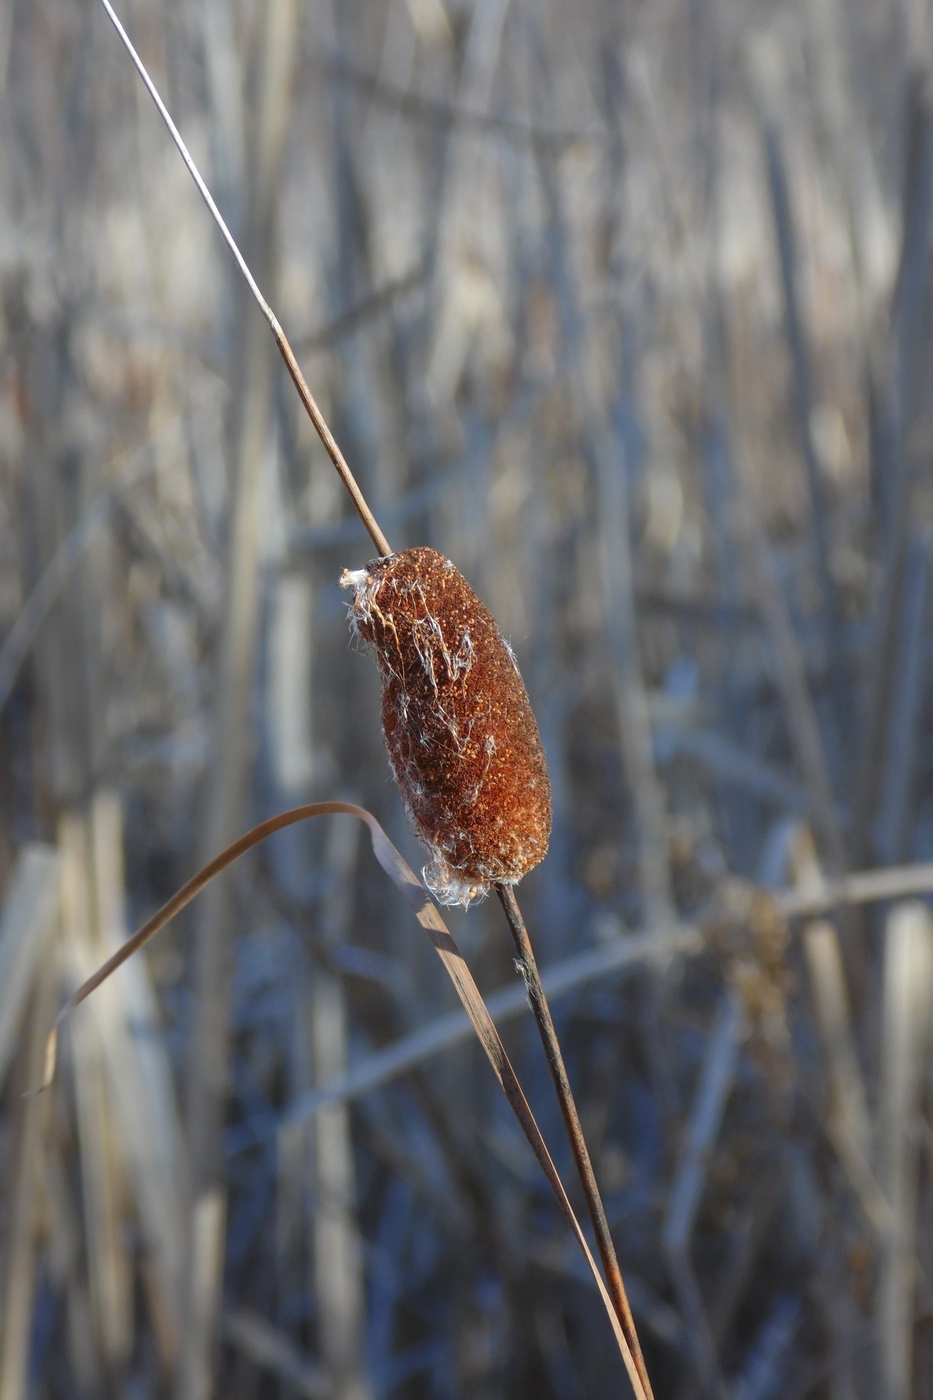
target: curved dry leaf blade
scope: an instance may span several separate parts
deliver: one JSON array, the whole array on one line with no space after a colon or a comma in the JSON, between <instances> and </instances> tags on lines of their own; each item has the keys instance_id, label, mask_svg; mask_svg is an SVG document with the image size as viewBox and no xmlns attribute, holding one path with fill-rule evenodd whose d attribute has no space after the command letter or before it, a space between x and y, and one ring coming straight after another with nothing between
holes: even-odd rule
<instances>
[{"instance_id":1,"label":"curved dry leaf blade","mask_svg":"<svg viewBox=\"0 0 933 1400\"><path fill-rule=\"evenodd\" d=\"M121 965L169 923L215 877L245 853L281 829L315 817L343 813L358 817L369 829L374 856L428 934L451 979L502 1088L594 1276L637 1400L648 1400L604 1282L509 1058L480 992L457 945L427 891L371 813L353 803L336 801L303 805L280 814L252 828L200 870L110 958L76 990L59 1013L46 1043L44 1090L54 1078L58 1030L66 1018Z\"/></svg>"}]
</instances>

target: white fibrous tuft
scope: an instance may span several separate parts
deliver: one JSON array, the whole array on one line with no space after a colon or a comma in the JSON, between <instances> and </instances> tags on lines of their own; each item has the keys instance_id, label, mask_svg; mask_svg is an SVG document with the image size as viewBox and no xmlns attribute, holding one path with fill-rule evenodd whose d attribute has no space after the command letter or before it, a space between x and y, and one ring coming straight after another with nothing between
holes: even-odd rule
<instances>
[{"instance_id":1,"label":"white fibrous tuft","mask_svg":"<svg viewBox=\"0 0 933 1400\"><path fill-rule=\"evenodd\" d=\"M369 571L364 569L356 570L345 569L340 576L339 583L340 588L349 588L353 590L353 599L348 608L348 619L354 641L361 641L360 622L367 622L370 615L375 584ZM370 644L364 640L364 646Z\"/></svg>"},{"instance_id":2,"label":"white fibrous tuft","mask_svg":"<svg viewBox=\"0 0 933 1400\"><path fill-rule=\"evenodd\" d=\"M490 884L471 877L465 877L452 869L441 851L435 847L432 852L432 860L422 868L422 877L427 888L440 905L447 907L461 906L466 909L473 903L486 898L490 889Z\"/></svg>"}]
</instances>

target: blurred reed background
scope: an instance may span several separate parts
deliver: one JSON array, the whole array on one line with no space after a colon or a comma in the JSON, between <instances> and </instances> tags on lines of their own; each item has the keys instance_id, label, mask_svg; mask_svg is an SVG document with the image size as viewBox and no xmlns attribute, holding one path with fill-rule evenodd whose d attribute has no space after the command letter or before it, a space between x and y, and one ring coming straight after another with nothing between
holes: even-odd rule
<instances>
[{"instance_id":1,"label":"blurred reed background","mask_svg":"<svg viewBox=\"0 0 933 1400\"><path fill-rule=\"evenodd\" d=\"M394 548L428 543L453 557L512 638L543 731L557 807L551 854L520 891L542 966L563 979L553 1003L657 1394L675 1400L905 1400L933 1396L933 1212L928 1031L933 993L930 870L909 870L833 906L819 890L848 872L933 860L929 699L933 414L929 280L933 131L928 12L917 0L785 0L784 5L660 0L127 0L123 17L203 168ZM569 1236L422 935L346 817L284 833L219 884L74 1016L54 1092L30 1100L53 1011L77 982L227 839L287 804L339 796L365 803L420 866L387 770L373 662L350 649L338 574L372 557L260 321L102 10L89 0L0 5L0 841L0 1397L568 1400L628 1393L609 1328ZM492 900L451 922L492 1005L562 1171L569 1160L498 904Z\"/></svg>"}]
</instances>

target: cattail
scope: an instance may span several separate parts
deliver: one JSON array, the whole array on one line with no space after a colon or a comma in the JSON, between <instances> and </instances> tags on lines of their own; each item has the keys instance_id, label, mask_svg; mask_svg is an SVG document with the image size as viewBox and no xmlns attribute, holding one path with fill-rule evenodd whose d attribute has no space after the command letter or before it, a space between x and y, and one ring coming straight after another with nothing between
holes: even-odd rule
<instances>
[{"instance_id":1,"label":"cattail","mask_svg":"<svg viewBox=\"0 0 933 1400\"><path fill-rule=\"evenodd\" d=\"M375 653L382 684L382 723L391 766L413 824L432 858L424 873L426 883L441 903L468 905L495 884L514 884L544 858L552 822L550 785L538 728L513 654L494 619L450 561L430 548L420 547L374 560L364 570L343 572L340 585L354 590L350 616L354 631Z\"/></svg>"}]
</instances>

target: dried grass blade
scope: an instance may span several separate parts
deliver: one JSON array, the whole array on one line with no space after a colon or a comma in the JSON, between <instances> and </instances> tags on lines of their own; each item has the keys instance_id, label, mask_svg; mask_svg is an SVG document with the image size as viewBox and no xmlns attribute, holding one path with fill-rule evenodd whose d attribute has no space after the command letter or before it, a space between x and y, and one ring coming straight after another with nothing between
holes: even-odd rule
<instances>
[{"instance_id":1,"label":"dried grass blade","mask_svg":"<svg viewBox=\"0 0 933 1400\"><path fill-rule=\"evenodd\" d=\"M754 573L762 619L769 636L774 679L785 709L797 774L807 793L813 826L824 862L837 877L848 863L820 729L798 641L778 574L775 558L761 521L761 513L755 486L748 472L740 469L736 474L739 520Z\"/></svg>"},{"instance_id":2,"label":"dried grass blade","mask_svg":"<svg viewBox=\"0 0 933 1400\"><path fill-rule=\"evenodd\" d=\"M118 1370L132 1355L134 1330L133 1289L129 1259L123 1243L127 1186L123 1156L119 1148L114 1102L108 1090L101 1007L94 1007L99 1014L92 1019L80 1018L73 1029L72 1044L81 1186L95 1333L104 1370ZM62 857L62 902L63 948L67 976L73 978L93 965L93 897L90 879L90 828L85 816L73 812L59 819L59 838Z\"/></svg>"},{"instance_id":3,"label":"dried grass blade","mask_svg":"<svg viewBox=\"0 0 933 1400\"><path fill-rule=\"evenodd\" d=\"M709 1041L695 1094L678 1172L670 1191L668 1211L662 1238L695 1364L704 1394L722 1399L726 1393L716 1345L690 1256L690 1240L711 1160L712 1151L721 1127L723 1114L737 1071L745 1023L742 1006L732 992L723 997Z\"/></svg>"},{"instance_id":4,"label":"dried grass blade","mask_svg":"<svg viewBox=\"0 0 933 1400\"><path fill-rule=\"evenodd\" d=\"M780 119L781 110L787 106L779 60L769 49L758 51L769 75L760 74L759 103L773 220L783 292L785 329L792 366L797 424L809 492L813 563L822 599L822 617L838 692L846 672L839 626L840 610L836 586L830 570L831 538L825 489L821 474L813 428L814 387L805 318L801 305L798 243Z\"/></svg>"},{"instance_id":5,"label":"dried grass blade","mask_svg":"<svg viewBox=\"0 0 933 1400\"><path fill-rule=\"evenodd\" d=\"M926 906L917 901L897 904L889 915L885 931L879 1147L879 1177L891 1210L891 1224L880 1258L877 1310L883 1387L886 1400L907 1400L913 1392L913 1353L920 1162L917 1123L921 1111L924 1073L929 1047L929 1024L933 993L933 924Z\"/></svg>"},{"instance_id":6,"label":"dried grass blade","mask_svg":"<svg viewBox=\"0 0 933 1400\"><path fill-rule=\"evenodd\" d=\"M0 921L0 1086L2 1084L14 1050L16 1035L30 991L35 981L36 971L59 900L59 856L51 847L31 843L20 852Z\"/></svg>"},{"instance_id":7,"label":"dried grass blade","mask_svg":"<svg viewBox=\"0 0 933 1400\"><path fill-rule=\"evenodd\" d=\"M220 873L241 856L278 831L312 817L348 811L364 819L369 818L369 814L351 804L336 802L311 804L287 811L256 826L229 846L199 871L76 990L59 1013L47 1040L43 1082L40 1088L46 1088L54 1078L57 1050L57 1033L60 1026L77 1007L136 952L144 946L182 910Z\"/></svg>"},{"instance_id":8,"label":"dried grass blade","mask_svg":"<svg viewBox=\"0 0 933 1400\"><path fill-rule=\"evenodd\" d=\"M159 1333L169 1365L176 1359L182 1319L182 1286L185 1252L184 1200L188 1165L168 1056L159 1034L155 997L144 960L130 964L94 1005L119 1145L133 1190L139 1223L152 1265L148 1280L151 1301L161 1320ZM117 794L103 790L95 794L91 808L92 868L101 948L115 948L125 935L122 810Z\"/></svg>"},{"instance_id":9,"label":"dried grass blade","mask_svg":"<svg viewBox=\"0 0 933 1400\"><path fill-rule=\"evenodd\" d=\"M347 812L366 823L376 858L427 932L452 981L507 1098L586 1259L598 1287L637 1400L649 1400L602 1277L486 1005L457 946L431 898L371 813L353 803L337 801L302 805L255 826L206 865L76 991L59 1013L46 1045L46 1086L54 1073L58 1029L70 1013L202 891L213 878L242 855L278 831L313 817Z\"/></svg>"},{"instance_id":10,"label":"dried grass blade","mask_svg":"<svg viewBox=\"0 0 933 1400\"><path fill-rule=\"evenodd\" d=\"M61 1135L51 1132L43 1166L42 1199L47 1235L46 1263L50 1282L61 1299L64 1316L64 1351L71 1382L78 1396L93 1396L101 1394L103 1382L92 1322L90 1287L84 1264L84 1239L71 1177L71 1160L72 1144ZM56 1000L53 994L41 1027L37 1027L37 1039L44 1031ZM42 1039L35 1072L41 1068ZM57 994L57 976L54 985Z\"/></svg>"},{"instance_id":11,"label":"dried grass blade","mask_svg":"<svg viewBox=\"0 0 933 1400\"><path fill-rule=\"evenodd\" d=\"M483 999L461 954L436 907L410 868L375 821L367 815L375 855L428 934L451 979L504 1092L592 1271L611 1322L635 1395L641 1400L648 1400L636 1363L608 1292L510 1061Z\"/></svg>"},{"instance_id":12,"label":"dried grass blade","mask_svg":"<svg viewBox=\"0 0 933 1400\"><path fill-rule=\"evenodd\" d=\"M261 534L261 482L273 425L273 369L263 327L239 286L234 301L235 377L243 384L229 415L231 466L228 529L224 565L226 586L217 657L214 758L207 790L204 828L208 852L226 845L241 829L253 755L248 741L259 628ZM196 918L194 992L195 1003L185 1089L185 1109L191 1172L190 1214L224 1190L222 1139L232 1013L230 932L234 917L232 892L226 882L216 882L199 905ZM297 5L291 0L262 0L258 14L257 43L252 64L250 141L245 184L237 194L244 211L244 232L259 278L273 284L276 276L282 158L289 117L296 50ZM206 1400L220 1299L204 1291L197 1307L185 1305L178 1400ZM221 1251L217 1258L201 1261L189 1251L186 1266L189 1295L196 1279L223 1279L225 1238L222 1232L209 1242Z\"/></svg>"},{"instance_id":13,"label":"dried grass blade","mask_svg":"<svg viewBox=\"0 0 933 1400\"><path fill-rule=\"evenodd\" d=\"M313 1195L311 1284L317 1307L319 1348L330 1392L347 1400L373 1400L373 1391L363 1366L363 1342L365 1315L364 1253L355 1206L357 1193L349 1111L345 1105L334 1104L318 1120L310 1132ZM330 1079L346 1068L348 1030L343 981L320 960L316 964L306 1004L315 1079ZM326 860L332 883L321 910L320 936L333 951L345 940L352 912L354 870L358 859L360 826L349 817L338 817L329 827Z\"/></svg>"},{"instance_id":14,"label":"dried grass blade","mask_svg":"<svg viewBox=\"0 0 933 1400\"><path fill-rule=\"evenodd\" d=\"M45 1170L48 1105L29 1099L19 1104L19 1117L9 1169L10 1185L3 1276L2 1313L0 1317L0 1400L25 1400L28 1389L28 1359L36 1275L37 1185ZM51 947L51 921L38 931L32 1007L25 1039L26 1076L38 1074L42 1058L44 1029L54 1005L58 975L57 948ZM56 901L58 881L54 882Z\"/></svg>"},{"instance_id":15,"label":"dried grass blade","mask_svg":"<svg viewBox=\"0 0 933 1400\"><path fill-rule=\"evenodd\" d=\"M816 1020L824 1046L830 1089L828 1131L870 1223L877 1233L882 1234L889 1225L889 1209L870 1167L870 1124L863 1081L858 1061L842 958L836 929L826 921L818 920L808 925L804 932L804 952L812 990Z\"/></svg>"},{"instance_id":16,"label":"dried grass blade","mask_svg":"<svg viewBox=\"0 0 933 1400\"><path fill-rule=\"evenodd\" d=\"M930 611L931 541L925 533L910 541L906 562L895 669L892 684L887 737L887 760L880 775L879 817L876 844L883 863L892 862L904 854L907 821L916 784L918 762L917 745L922 742L922 716L927 668L926 642Z\"/></svg>"},{"instance_id":17,"label":"dried grass blade","mask_svg":"<svg viewBox=\"0 0 933 1400\"><path fill-rule=\"evenodd\" d=\"M838 906L863 904L933 893L933 863L917 863L859 872L831 880L821 879L812 886L779 892L776 897L779 908L786 918L824 913Z\"/></svg>"}]
</instances>

